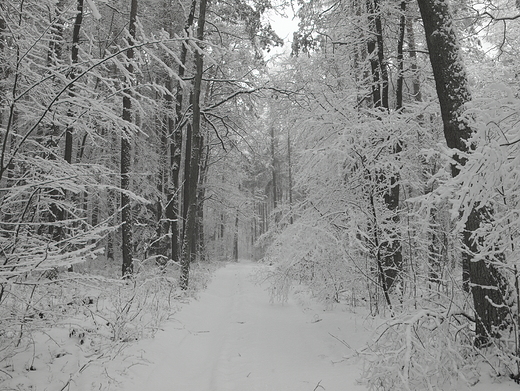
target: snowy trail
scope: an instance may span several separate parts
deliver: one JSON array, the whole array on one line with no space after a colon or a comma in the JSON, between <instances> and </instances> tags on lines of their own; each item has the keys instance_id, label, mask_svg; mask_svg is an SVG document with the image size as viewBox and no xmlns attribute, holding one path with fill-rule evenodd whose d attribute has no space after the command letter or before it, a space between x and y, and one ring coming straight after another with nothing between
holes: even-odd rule
<instances>
[{"instance_id":1,"label":"snowy trail","mask_svg":"<svg viewBox=\"0 0 520 391\"><path fill-rule=\"evenodd\" d=\"M192 302L176 314L175 320L153 339L140 346L143 357L150 364L131 367L129 377L117 388L122 391L261 391L366 390L356 382L360 375L359 364L341 361L343 356L352 354L351 350L333 338L332 334L345 341L354 348L360 347L368 334L360 324L359 316L346 312L325 312L321 310L312 310L290 300L287 304L270 304L268 294L263 287L253 284L249 278L255 267L253 263L243 262L219 269L207 289L201 293L199 300Z\"/></svg>"}]
</instances>

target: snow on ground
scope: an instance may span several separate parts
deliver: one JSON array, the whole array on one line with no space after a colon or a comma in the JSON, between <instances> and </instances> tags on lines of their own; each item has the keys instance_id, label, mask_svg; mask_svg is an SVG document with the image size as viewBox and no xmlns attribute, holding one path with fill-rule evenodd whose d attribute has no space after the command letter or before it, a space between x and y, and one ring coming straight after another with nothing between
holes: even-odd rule
<instances>
[{"instance_id":1,"label":"snow on ground","mask_svg":"<svg viewBox=\"0 0 520 391\"><path fill-rule=\"evenodd\" d=\"M367 390L359 381L361 374L361 362L356 358L345 361L344 357L353 355L355 349L362 348L370 335L362 316L349 312L325 310L294 295L286 304L270 303L268 294L264 287L254 284L250 279L256 267L252 262L242 262L219 269L206 290L200 294L199 299L183 307L153 340L141 340L129 349L140 356L139 365L130 366L120 384L113 383L110 389L122 391L140 391L144 390L165 391L260 391ZM104 369L108 377L114 378L118 370L109 366Z\"/></svg>"},{"instance_id":2,"label":"snow on ground","mask_svg":"<svg viewBox=\"0 0 520 391\"><path fill-rule=\"evenodd\" d=\"M0 382L0 390L137 391L151 390L158 391L346 391L367 390L367 386L362 380L363 361L355 352L364 349L371 338L377 322L360 309L358 313L339 305L328 310L308 297L304 289L295 289L286 304L271 303L266 287L254 283L258 265L244 261L230 264L217 270L212 281L196 300L184 303L181 310L173 315L153 338L144 337L138 341L116 342L108 335L103 337L100 330L90 333L88 327L83 327L83 332L71 335L69 330L81 329L71 324L68 328L59 326L33 334L34 343L28 345L27 351L9 362L3 362L0 371L5 374L13 373L8 381ZM517 390L519 386L510 380L489 376L491 369L483 364L480 381L470 391L496 391Z\"/></svg>"}]
</instances>

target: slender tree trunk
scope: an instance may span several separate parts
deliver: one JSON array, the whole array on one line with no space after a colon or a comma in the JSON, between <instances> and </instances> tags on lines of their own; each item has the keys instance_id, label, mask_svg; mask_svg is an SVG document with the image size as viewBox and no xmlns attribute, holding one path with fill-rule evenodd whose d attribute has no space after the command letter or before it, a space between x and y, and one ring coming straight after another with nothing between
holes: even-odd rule
<instances>
[{"instance_id":1,"label":"slender tree trunk","mask_svg":"<svg viewBox=\"0 0 520 391\"><path fill-rule=\"evenodd\" d=\"M406 27L406 7L407 3L406 0L402 0L400 6L400 11L401 11L399 27L398 49L397 53L398 73L396 91L396 110L399 111L403 108L403 96L404 74L404 57L403 53L405 33Z\"/></svg>"},{"instance_id":2,"label":"slender tree trunk","mask_svg":"<svg viewBox=\"0 0 520 391\"><path fill-rule=\"evenodd\" d=\"M238 232L239 226L239 211L237 207L235 218L235 225L233 243L233 260L238 263L238 238L239 230Z\"/></svg>"},{"instance_id":3,"label":"slender tree trunk","mask_svg":"<svg viewBox=\"0 0 520 391\"><path fill-rule=\"evenodd\" d=\"M50 38L47 56L47 64L49 68L54 68L58 66L62 58L63 46L63 42L64 22L62 18L63 8L63 0L59 0L55 5L53 14L49 15L53 21L49 28ZM59 223L48 225L47 229L53 241L58 242L63 238L63 228L60 222L64 220L64 209L59 205L59 201L63 199L62 193L55 189L50 190L51 198L57 202L51 202L46 218L51 223ZM54 139L60 132L60 126L53 122L50 127L50 131L39 129L38 132L42 137L38 140L44 147L50 150L56 149L57 144ZM55 160L57 155L52 152L44 152L43 155L46 159ZM38 230L43 232L43 229Z\"/></svg>"},{"instance_id":4,"label":"slender tree trunk","mask_svg":"<svg viewBox=\"0 0 520 391\"><path fill-rule=\"evenodd\" d=\"M412 72L413 77L412 81L414 98L416 102L422 101L422 97L418 72L415 37L413 23L413 19L410 17L406 17L406 27L408 39L408 46L411 63L410 67Z\"/></svg>"},{"instance_id":5,"label":"slender tree trunk","mask_svg":"<svg viewBox=\"0 0 520 391\"><path fill-rule=\"evenodd\" d=\"M276 161L276 142L274 126L272 126L270 131L271 143L271 161L272 181L273 203L273 209L276 210L278 203L278 190L276 166L277 166ZM275 216L275 222L277 222L277 218Z\"/></svg>"},{"instance_id":6,"label":"slender tree trunk","mask_svg":"<svg viewBox=\"0 0 520 391\"><path fill-rule=\"evenodd\" d=\"M369 13L369 27L371 35L368 39L367 44L368 54L370 58L372 71L373 83L372 87L373 103L374 107L388 110L389 106L389 91L388 72L384 56L383 34L380 5L380 0L367 0L367 9Z\"/></svg>"},{"instance_id":7,"label":"slender tree trunk","mask_svg":"<svg viewBox=\"0 0 520 391\"><path fill-rule=\"evenodd\" d=\"M3 83L0 83L0 97L0 126L3 125L4 118L4 108L6 104L5 93L5 89ZM0 53L4 52L5 43L5 39L4 35L7 27L5 20L0 16ZM0 64L0 80L4 80L7 76L8 72L6 64Z\"/></svg>"},{"instance_id":8,"label":"slender tree trunk","mask_svg":"<svg viewBox=\"0 0 520 391\"><path fill-rule=\"evenodd\" d=\"M75 67L78 62L79 52L79 41L80 33L83 17L83 0L77 0L77 12L74 24L72 40L71 57L72 65L71 70L68 76L68 80L73 80L76 76ZM64 159L68 164L72 164L73 140L73 128L72 124L69 124L66 129L65 136ZM73 122L74 112L70 108L67 113L67 116L71 122ZM61 221L67 219L67 213L62 210L59 216ZM75 96L74 87L71 87L68 94L71 99ZM73 266L71 265L68 269L69 273L73 271ZM66 190L64 193L65 199L67 196ZM60 233L64 233L63 228Z\"/></svg>"},{"instance_id":9,"label":"slender tree trunk","mask_svg":"<svg viewBox=\"0 0 520 391\"><path fill-rule=\"evenodd\" d=\"M169 191L166 213L169 222L171 237L171 249L172 259L175 263L179 261L180 246L179 243L180 237L179 223L180 219L179 196L180 192L179 179L181 164L182 138L182 130L181 123L182 119L183 99L184 90L179 83L177 90L175 101L175 121L170 117L168 121L169 134L171 138L170 147L171 183L171 187ZM188 44L187 41L182 43L180 60L181 64L177 71L179 78L184 78L187 61ZM189 14L184 28L186 37L190 37L190 31L193 24L197 0L192 0ZM170 93L167 97L171 102L173 90L173 81L170 77L167 87Z\"/></svg>"},{"instance_id":10,"label":"slender tree trunk","mask_svg":"<svg viewBox=\"0 0 520 391\"><path fill-rule=\"evenodd\" d=\"M192 145L192 135L193 133L192 128L192 124L189 123L186 128L186 143L184 170L184 183L183 187L182 208L183 227L182 236L182 242L186 241L186 229L188 216L188 212L190 203L190 179L191 167Z\"/></svg>"},{"instance_id":11,"label":"slender tree trunk","mask_svg":"<svg viewBox=\"0 0 520 391\"><path fill-rule=\"evenodd\" d=\"M472 152L467 143L473 131L470 125L462 116L465 104L471 100L471 96L464 66L460 55L457 38L452 23L452 17L446 1L438 0L418 0L425 31L444 127L444 133L448 147L464 152ZM476 346L484 346L489 343L489 339L501 325L508 313L508 309L504 299L507 288L507 282L493 263L488 259L475 260L474 255L478 253L478 246L473 236L482 221L492 219L492 214L485 205L480 208L474 207L471 211L465 226L463 241L465 248L463 252L463 280L467 287L471 286L476 316ZM459 165L463 166L467 161L455 152L453 157L457 164L452 164L452 175L456 176L460 171Z\"/></svg>"},{"instance_id":12,"label":"slender tree trunk","mask_svg":"<svg viewBox=\"0 0 520 391\"><path fill-rule=\"evenodd\" d=\"M201 150L204 150L203 159L201 159L200 171L199 180L199 186L197 194L197 229L198 237L197 246L196 250L199 255L199 258L202 260L206 259L205 246L204 223L204 206L206 190L207 175L209 164L210 151L209 146L200 145ZM201 139L202 144L204 144L204 138Z\"/></svg>"},{"instance_id":13,"label":"slender tree trunk","mask_svg":"<svg viewBox=\"0 0 520 391\"><path fill-rule=\"evenodd\" d=\"M121 161L120 165L121 177L121 207L122 229L122 253L123 257L122 268L122 273L123 277L127 277L133 273L132 236L133 225L130 198L127 192L130 188L131 158L132 147L130 141L130 129L124 128L121 140ZM125 89L123 100L123 120L130 124L132 120L131 109L132 111L131 92L130 88L131 80L126 80L127 86ZM131 0L129 31L128 45L132 46L136 36L137 0ZM129 74L132 75L134 71L132 61L134 57L134 52L133 48L129 48L126 53L128 61L127 69Z\"/></svg>"},{"instance_id":14,"label":"slender tree trunk","mask_svg":"<svg viewBox=\"0 0 520 391\"><path fill-rule=\"evenodd\" d=\"M193 247L193 241L196 241L196 231L197 193L198 178L199 174L201 138L201 123L200 100L203 71L203 53L198 50L195 53L195 74L192 101L193 114L192 125L191 159L185 163L190 167L190 179L184 184L189 187L188 196L188 203L187 216L181 263L180 287L185 290L188 288L191 257L191 250ZM197 31L197 37L200 46L204 38L204 30L206 19L206 14L207 0L201 0L200 4Z\"/></svg>"},{"instance_id":15,"label":"slender tree trunk","mask_svg":"<svg viewBox=\"0 0 520 391\"><path fill-rule=\"evenodd\" d=\"M77 12L73 30L71 54L72 67L68 78L71 80L75 79L76 75L75 67L79 59L79 43L80 33L83 17L83 0L77 0ZM66 130L65 139L65 147L64 158L67 163L72 164L73 129L72 125L69 125ZM76 96L72 86L69 93L70 97ZM67 114L69 118L73 118L74 114L70 109Z\"/></svg>"},{"instance_id":16,"label":"slender tree trunk","mask_svg":"<svg viewBox=\"0 0 520 391\"><path fill-rule=\"evenodd\" d=\"M380 0L367 0L366 2L369 15L369 29L372 34L367 41L367 48L371 65L373 82L372 87L372 96L374 108L389 111L389 85L388 72L384 54L383 30L381 17ZM380 243L381 250L378 254L380 266L378 270L384 274L380 277L386 281L382 285L384 290L390 290L393 286L398 274L402 268L402 253L401 238L396 228L392 242L386 241ZM390 186L388 190L384 195L385 206L393 213L392 220L396 227L400 221L398 212L400 187L398 173L391 173ZM393 148L392 153L397 154L403 150L399 142ZM378 179L382 182L386 181L386 173Z\"/></svg>"},{"instance_id":17,"label":"slender tree trunk","mask_svg":"<svg viewBox=\"0 0 520 391\"><path fill-rule=\"evenodd\" d=\"M108 203L108 215L111 221L111 225L115 226L117 224L116 220L115 209L116 211L115 204L117 203L116 199L116 195L112 189L108 189L106 194ZM109 262L115 260L114 253L114 232L109 232L106 238L106 257Z\"/></svg>"},{"instance_id":18,"label":"slender tree trunk","mask_svg":"<svg viewBox=\"0 0 520 391\"><path fill-rule=\"evenodd\" d=\"M288 183L289 188L288 191L289 197L290 219L290 224L293 224L293 218L292 209L293 199L292 188L293 184L292 177L292 171L291 150L291 140L289 127L288 127L287 132L287 136L288 158L288 178L289 184Z\"/></svg>"}]
</instances>

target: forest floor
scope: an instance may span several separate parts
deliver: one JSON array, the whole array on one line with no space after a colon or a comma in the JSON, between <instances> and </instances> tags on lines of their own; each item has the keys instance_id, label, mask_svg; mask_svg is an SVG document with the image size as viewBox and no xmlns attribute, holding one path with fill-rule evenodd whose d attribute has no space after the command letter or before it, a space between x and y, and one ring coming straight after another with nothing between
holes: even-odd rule
<instances>
[{"instance_id":1,"label":"forest floor","mask_svg":"<svg viewBox=\"0 0 520 391\"><path fill-rule=\"evenodd\" d=\"M203 391L254 391L259 390L280 391L347 390L367 390L359 381L361 377L361 360L354 356L355 350L363 347L370 335L371 326L362 323L371 321L365 316L351 312L337 311L328 311L306 299L304 294L291 295L287 303L271 303L265 287L252 282L257 265L243 261L219 269L206 290L201 293L198 299L183 307L153 340L141 340L129 349L141 353L141 365L135 365L125 371L124 380L110 388L123 391L162 390Z\"/></svg>"},{"instance_id":2,"label":"forest floor","mask_svg":"<svg viewBox=\"0 0 520 391\"><path fill-rule=\"evenodd\" d=\"M35 334L41 343L29 344L23 353L0 366L0 374L9 374L10 381L0 381L0 390L107 391L318 391L359 391L368 389L367 382L363 379L364 359L370 356L369 342L374 338L376 328L385 319L371 317L366 309L341 303L328 308L312 299L303 284L293 287L286 303L272 302L267 284L258 284L266 276L258 271L268 268L248 261L230 263L216 270L207 288L196 293L197 299L178 295L158 330L151 335L110 343L111 350L98 349L101 329L89 336L67 335L67 328L56 326ZM483 364L475 387L455 386L449 390L494 391L518 390L519 386L508 378L490 376L490 367ZM198 276L193 279L198 285L205 286L207 280ZM159 306L158 301L143 301L142 306ZM89 334L85 325L83 334Z\"/></svg>"}]
</instances>

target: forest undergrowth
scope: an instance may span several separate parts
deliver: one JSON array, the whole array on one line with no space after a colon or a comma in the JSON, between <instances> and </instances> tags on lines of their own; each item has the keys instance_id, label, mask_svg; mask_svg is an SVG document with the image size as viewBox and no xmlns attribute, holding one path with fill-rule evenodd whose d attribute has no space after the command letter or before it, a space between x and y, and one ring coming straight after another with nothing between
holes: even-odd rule
<instances>
[{"instance_id":1,"label":"forest undergrowth","mask_svg":"<svg viewBox=\"0 0 520 391\"><path fill-rule=\"evenodd\" d=\"M433 278L431 271L410 269L410 262L404 270L400 281L390 294L392 306L388 306L371 259L367 255L364 260L360 252L341 244L346 242L345 237L338 237L318 222L314 224L295 224L287 227L270 246L262 262L264 266L255 277L258 283L267 283L271 301L285 303L294 292L303 290L327 309L346 306L351 311L366 311L368 317L374 320L373 337L365 347L354 352L354 356L364 361L363 381L370 390L459 390L469 388L479 383L483 376L497 383L514 379L518 371L517 345L515 323L514 319L488 346L477 348L475 344L475 321L471 296L462 289L460 267L448 265Z\"/></svg>"},{"instance_id":2,"label":"forest undergrowth","mask_svg":"<svg viewBox=\"0 0 520 391\"><path fill-rule=\"evenodd\" d=\"M134 365L136 358L128 359L124 350L134 342L146 338L151 338L178 309L180 305L206 286L216 265L208 262L194 264L190 289L185 291L178 288L178 266L171 264L158 268L153 259L136 265L139 270L132 278L125 280L116 277L120 270L100 257L76 266L74 273L56 269L40 273L30 273L4 286L0 312L0 389L11 390L23 390L38 389L42 385L56 384L63 390L69 389L71 383L77 386L86 380L78 380L89 366L101 366L117 357L128 366ZM89 383L107 384L118 381L105 372L102 379L89 379Z\"/></svg>"}]
</instances>

